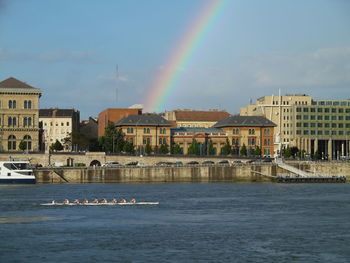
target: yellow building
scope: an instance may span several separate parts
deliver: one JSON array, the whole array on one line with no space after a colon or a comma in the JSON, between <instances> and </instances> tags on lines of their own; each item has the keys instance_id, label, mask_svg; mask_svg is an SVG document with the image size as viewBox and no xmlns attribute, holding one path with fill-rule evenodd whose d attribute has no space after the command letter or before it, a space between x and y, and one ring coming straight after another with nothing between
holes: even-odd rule
<instances>
[{"instance_id":1,"label":"yellow building","mask_svg":"<svg viewBox=\"0 0 350 263\"><path fill-rule=\"evenodd\" d=\"M273 137L275 124L269 120L261 116L247 116L233 115L222 120L215 124L213 128L220 128L226 133L227 137L232 145L233 149L233 154L240 154L240 151L244 145L248 151L256 150L257 145L261 150L262 156L267 156L274 157L274 141Z\"/></svg>"},{"instance_id":2,"label":"yellow building","mask_svg":"<svg viewBox=\"0 0 350 263\"><path fill-rule=\"evenodd\" d=\"M12 77L0 82L0 151L20 151L19 146L22 140L27 151L39 151L39 99L41 95L40 89L35 88Z\"/></svg>"},{"instance_id":3,"label":"yellow building","mask_svg":"<svg viewBox=\"0 0 350 263\"><path fill-rule=\"evenodd\" d=\"M170 148L170 131L171 123L166 120L158 115L149 115L146 114L142 115L131 115L118 121L115 126L118 128L121 128L125 136L125 139L133 144L139 152L143 152L146 145L149 144L155 151L162 144L167 144Z\"/></svg>"}]
</instances>

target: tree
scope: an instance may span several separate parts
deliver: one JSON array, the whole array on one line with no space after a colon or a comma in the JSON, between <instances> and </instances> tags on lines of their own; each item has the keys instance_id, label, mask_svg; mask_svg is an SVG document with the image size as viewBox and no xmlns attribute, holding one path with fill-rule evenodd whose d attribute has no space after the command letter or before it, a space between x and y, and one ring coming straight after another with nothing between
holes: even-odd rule
<instances>
[{"instance_id":1,"label":"tree","mask_svg":"<svg viewBox=\"0 0 350 263\"><path fill-rule=\"evenodd\" d=\"M286 147L283 151L283 156L286 158L290 158L292 155L292 151L290 147L288 145L287 148Z\"/></svg>"},{"instance_id":2,"label":"tree","mask_svg":"<svg viewBox=\"0 0 350 263\"><path fill-rule=\"evenodd\" d=\"M99 142L103 150L107 152L121 152L123 148L125 142L123 133L122 133L121 129L116 129L113 123L108 123L107 127L105 129L105 135L99 138Z\"/></svg>"},{"instance_id":3,"label":"tree","mask_svg":"<svg viewBox=\"0 0 350 263\"><path fill-rule=\"evenodd\" d=\"M247 149L245 145L244 143L240 150L240 155L243 156L247 156Z\"/></svg>"},{"instance_id":4,"label":"tree","mask_svg":"<svg viewBox=\"0 0 350 263\"><path fill-rule=\"evenodd\" d=\"M127 142L124 143L123 150L123 151L127 153L134 154L135 152L134 146L132 142L125 141Z\"/></svg>"},{"instance_id":5,"label":"tree","mask_svg":"<svg viewBox=\"0 0 350 263\"><path fill-rule=\"evenodd\" d=\"M256 146L255 150L255 154L254 152L255 156L261 156L262 153L260 147L258 146Z\"/></svg>"},{"instance_id":6,"label":"tree","mask_svg":"<svg viewBox=\"0 0 350 263\"><path fill-rule=\"evenodd\" d=\"M149 154L153 151L151 145L149 143L148 141L145 147L145 153Z\"/></svg>"},{"instance_id":7,"label":"tree","mask_svg":"<svg viewBox=\"0 0 350 263\"><path fill-rule=\"evenodd\" d=\"M224 155L229 155L231 152L231 146L229 141L227 137L226 142L222 149L221 148L221 153Z\"/></svg>"},{"instance_id":8,"label":"tree","mask_svg":"<svg viewBox=\"0 0 350 263\"><path fill-rule=\"evenodd\" d=\"M212 140L210 139L208 143L208 154L211 155L215 155L215 150Z\"/></svg>"},{"instance_id":9,"label":"tree","mask_svg":"<svg viewBox=\"0 0 350 263\"><path fill-rule=\"evenodd\" d=\"M26 143L22 140L21 140L19 144L19 148L21 151L25 151L27 147Z\"/></svg>"},{"instance_id":10,"label":"tree","mask_svg":"<svg viewBox=\"0 0 350 263\"><path fill-rule=\"evenodd\" d=\"M161 144L158 150L158 153L161 154L167 154L169 152L168 145L166 144Z\"/></svg>"},{"instance_id":11,"label":"tree","mask_svg":"<svg viewBox=\"0 0 350 263\"><path fill-rule=\"evenodd\" d=\"M183 152L179 144L175 144L173 150L173 154L183 154Z\"/></svg>"},{"instance_id":12,"label":"tree","mask_svg":"<svg viewBox=\"0 0 350 263\"><path fill-rule=\"evenodd\" d=\"M50 148L51 151L59 151L63 150L63 146L57 139L56 142L51 145Z\"/></svg>"},{"instance_id":13,"label":"tree","mask_svg":"<svg viewBox=\"0 0 350 263\"><path fill-rule=\"evenodd\" d=\"M200 147L198 142L194 139L193 138L191 145L190 145L188 150L188 154L195 155L199 155L200 153Z\"/></svg>"}]
</instances>

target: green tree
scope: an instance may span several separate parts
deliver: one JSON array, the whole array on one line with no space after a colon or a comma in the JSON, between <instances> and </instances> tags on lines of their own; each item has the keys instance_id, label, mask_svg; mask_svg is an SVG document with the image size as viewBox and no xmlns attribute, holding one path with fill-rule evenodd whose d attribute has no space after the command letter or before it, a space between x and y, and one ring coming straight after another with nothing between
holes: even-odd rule
<instances>
[{"instance_id":1,"label":"green tree","mask_svg":"<svg viewBox=\"0 0 350 263\"><path fill-rule=\"evenodd\" d=\"M124 152L134 154L135 152L134 146L132 142L125 141L127 142L124 143L123 150Z\"/></svg>"},{"instance_id":2,"label":"green tree","mask_svg":"<svg viewBox=\"0 0 350 263\"><path fill-rule=\"evenodd\" d=\"M145 153L149 154L153 151L151 145L147 142L146 146L145 147Z\"/></svg>"},{"instance_id":3,"label":"green tree","mask_svg":"<svg viewBox=\"0 0 350 263\"><path fill-rule=\"evenodd\" d=\"M208 143L208 154L211 155L215 155L215 150L212 140L210 139Z\"/></svg>"},{"instance_id":4,"label":"green tree","mask_svg":"<svg viewBox=\"0 0 350 263\"><path fill-rule=\"evenodd\" d=\"M292 151L290 147L288 145L287 148L286 147L283 151L283 156L286 158L290 158L292 155Z\"/></svg>"},{"instance_id":5,"label":"green tree","mask_svg":"<svg viewBox=\"0 0 350 263\"><path fill-rule=\"evenodd\" d=\"M221 148L221 153L224 155L229 155L231 152L231 146L229 141L227 137L226 142L222 149Z\"/></svg>"},{"instance_id":6,"label":"green tree","mask_svg":"<svg viewBox=\"0 0 350 263\"><path fill-rule=\"evenodd\" d=\"M107 127L105 129L105 135L99 138L99 142L103 150L107 152L121 152L123 148L125 142L124 138L124 134L122 133L121 129L116 129L114 124L112 123L108 123Z\"/></svg>"},{"instance_id":7,"label":"green tree","mask_svg":"<svg viewBox=\"0 0 350 263\"><path fill-rule=\"evenodd\" d=\"M56 142L51 145L50 148L51 151L60 151L64 149L63 145L57 140L56 141Z\"/></svg>"},{"instance_id":8,"label":"green tree","mask_svg":"<svg viewBox=\"0 0 350 263\"><path fill-rule=\"evenodd\" d=\"M158 150L158 153L161 154L167 154L169 152L168 145L166 144L161 144Z\"/></svg>"},{"instance_id":9,"label":"green tree","mask_svg":"<svg viewBox=\"0 0 350 263\"><path fill-rule=\"evenodd\" d=\"M200 153L200 147L198 142L194 139L193 138L191 145L189 146L188 153L191 155L199 155Z\"/></svg>"},{"instance_id":10,"label":"green tree","mask_svg":"<svg viewBox=\"0 0 350 263\"><path fill-rule=\"evenodd\" d=\"M183 152L179 144L175 144L173 148L173 154L183 154Z\"/></svg>"},{"instance_id":11,"label":"green tree","mask_svg":"<svg viewBox=\"0 0 350 263\"><path fill-rule=\"evenodd\" d=\"M261 156L262 153L260 147L258 146L256 146L254 154L256 155L254 156Z\"/></svg>"},{"instance_id":12,"label":"green tree","mask_svg":"<svg viewBox=\"0 0 350 263\"><path fill-rule=\"evenodd\" d=\"M321 155L319 151L317 149L314 154L314 159L317 160L321 159Z\"/></svg>"},{"instance_id":13,"label":"green tree","mask_svg":"<svg viewBox=\"0 0 350 263\"><path fill-rule=\"evenodd\" d=\"M26 144L22 139L19 144L19 148L21 151L25 151L27 147L26 148Z\"/></svg>"},{"instance_id":14,"label":"green tree","mask_svg":"<svg viewBox=\"0 0 350 263\"><path fill-rule=\"evenodd\" d=\"M247 156L247 149L245 145L244 143L240 150L240 155L243 156Z\"/></svg>"}]
</instances>

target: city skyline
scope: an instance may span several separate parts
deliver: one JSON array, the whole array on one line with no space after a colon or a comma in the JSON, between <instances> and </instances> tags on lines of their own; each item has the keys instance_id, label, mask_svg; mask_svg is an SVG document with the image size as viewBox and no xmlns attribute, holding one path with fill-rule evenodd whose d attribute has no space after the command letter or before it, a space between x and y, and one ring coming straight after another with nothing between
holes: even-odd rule
<instances>
[{"instance_id":1,"label":"city skyline","mask_svg":"<svg viewBox=\"0 0 350 263\"><path fill-rule=\"evenodd\" d=\"M102 5L95 1L29 1L0 1L0 28L2 32L0 50L1 80L14 77L44 92L39 104L41 108L75 108L81 111L83 120L107 108L121 108L136 104L144 104L147 96L151 91L154 80L166 70L166 64L186 32L194 23L203 8L215 1L154 1L107 1ZM182 68L178 68L180 75L161 111L180 108L203 109L224 109L232 113L238 113L240 108L259 97L267 94L290 93L306 93L317 99L329 98L340 99L349 97L348 87L350 83L350 19L347 15L350 10L350 4L345 1L263 1L235 1L225 0L225 8L217 17L210 29L194 51L191 60Z\"/></svg>"}]
</instances>

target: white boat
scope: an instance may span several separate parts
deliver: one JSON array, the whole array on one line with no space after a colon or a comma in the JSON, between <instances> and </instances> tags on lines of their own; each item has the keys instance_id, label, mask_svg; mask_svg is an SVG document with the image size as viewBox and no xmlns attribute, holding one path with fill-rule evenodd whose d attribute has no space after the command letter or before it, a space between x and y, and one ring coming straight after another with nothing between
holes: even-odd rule
<instances>
[{"instance_id":1,"label":"white boat","mask_svg":"<svg viewBox=\"0 0 350 263\"><path fill-rule=\"evenodd\" d=\"M157 205L160 203L158 202L138 202L134 203L130 202L125 202L127 203L84 203L71 203L67 204L61 203L44 203L40 205L47 206L106 206L131 205Z\"/></svg>"},{"instance_id":2,"label":"white boat","mask_svg":"<svg viewBox=\"0 0 350 263\"><path fill-rule=\"evenodd\" d=\"M0 161L0 183L3 184L24 184L22 183L30 184L34 184L35 182L35 177L33 171L33 170L30 166L30 165L29 161Z\"/></svg>"}]
</instances>

